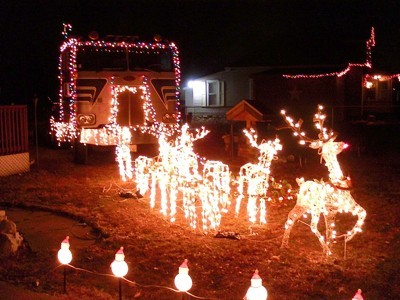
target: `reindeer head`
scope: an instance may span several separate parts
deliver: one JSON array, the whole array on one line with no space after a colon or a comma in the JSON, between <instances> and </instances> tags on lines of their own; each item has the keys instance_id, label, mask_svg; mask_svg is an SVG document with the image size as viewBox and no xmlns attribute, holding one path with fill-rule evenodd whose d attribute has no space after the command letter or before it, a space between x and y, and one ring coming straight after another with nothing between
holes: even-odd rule
<instances>
[{"instance_id":1,"label":"reindeer head","mask_svg":"<svg viewBox=\"0 0 400 300\"><path fill-rule=\"evenodd\" d=\"M310 144L309 147L315 149L319 149L319 153L325 161L327 161L331 160L339 154L345 149L349 146L349 145L343 142L335 142L332 140L328 140L328 141L320 145L315 146L317 145Z\"/></svg>"},{"instance_id":2,"label":"reindeer head","mask_svg":"<svg viewBox=\"0 0 400 300\"><path fill-rule=\"evenodd\" d=\"M267 161L271 162L272 160L277 159L277 155L276 157L278 151L282 150L282 144L281 146L280 141L277 137L274 141L268 141L262 140L260 144L257 143L257 139L258 137L254 129L252 128L251 127L250 131L246 130L246 129L243 131L248 139L252 147L257 148L260 152L259 161L262 162Z\"/></svg>"},{"instance_id":3,"label":"reindeer head","mask_svg":"<svg viewBox=\"0 0 400 300\"><path fill-rule=\"evenodd\" d=\"M337 135L333 130L329 130L324 127L325 116L326 115L322 113L323 107L319 104L317 113L314 116L313 121L317 129L319 129L318 139L314 139L307 137L305 133L301 130L301 126L304 120L300 119L295 124L290 116L286 116L286 112L282 109L281 113L284 117L285 121L289 126L289 127L294 133L294 135L300 137L300 144L304 144L308 143L310 148L318 150L318 153L325 162L330 172L330 176L331 180L336 181L340 180L343 176L338 163L337 159L337 155L349 146L343 142L335 142Z\"/></svg>"}]
</instances>

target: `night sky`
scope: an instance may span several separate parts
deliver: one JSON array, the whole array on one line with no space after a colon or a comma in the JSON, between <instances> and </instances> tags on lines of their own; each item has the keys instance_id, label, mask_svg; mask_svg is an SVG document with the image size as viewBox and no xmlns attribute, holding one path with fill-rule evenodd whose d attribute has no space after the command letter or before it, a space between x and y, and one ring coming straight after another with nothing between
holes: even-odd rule
<instances>
[{"instance_id":1,"label":"night sky","mask_svg":"<svg viewBox=\"0 0 400 300\"><path fill-rule=\"evenodd\" d=\"M349 0L321 1L291 1L215 0L211 1L173 0L139 0L113 1L89 0L8 1L2 0L0 6L1 35L0 46L1 81L0 104L30 102L36 92L40 100L49 98L56 100L58 80L58 50L61 40L62 22L70 23L73 27L73 34L85 36L94 29L101 37L110 34L136 35L149 39L157 33L177 44L181 53L181 63L183 80L219 70L226 66L304 64L345 62L362 52L372 26L376 28L377 52L374 58L381 66L394 72L400 72L400 1L355 1Z\"/></svg>"}]
</instances>

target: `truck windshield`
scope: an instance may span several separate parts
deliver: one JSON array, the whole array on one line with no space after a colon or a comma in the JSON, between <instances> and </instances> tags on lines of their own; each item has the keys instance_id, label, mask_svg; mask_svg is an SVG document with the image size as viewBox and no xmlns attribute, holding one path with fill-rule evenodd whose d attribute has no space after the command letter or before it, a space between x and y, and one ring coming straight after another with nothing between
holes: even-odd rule
<instances>
[{"instance_id":1,"label":"truck windshield","mask_svg":"<svg viewBox=\"0 0 400 300\"><path fill-rule=\"evenodd\" d=\"M96 49L83 49L77 53L77 62L78 70L83 71L97 71L106 70L123 71L127 70L127 61L126 54L125 50L115 51L109 52Z\"/></svg>"},{"instance_id":2,"label":"truck windshield","mask_svg":"<svg viewBox=\"0 0 400 300\"><path fill-rule=\"evenodd\" d=\"M168 51L163 50L163 51L151 53L131 52L129 54L129 69L133 71L134 70L150 70L159 72L164 71L173 71L172 54Z\"/></svg>"},{"instance_id":3,"label":"truck windshield","mask_svg":"<svg viewBox=\"0 0 400 300\"><path fill-rule=\"evenodd\" d=\"M128 61L125 49L110 51L88 48L84 48L77 52L77 66L79 71L105 71L109 70L116 71L126 71L128 68ZM165 71L173 71L172 55L169 50L162 50L155 52L139 51L129 51L129 68L131 71L140 70L149 70L158 72Z\"/></svg>"}]
</instances>

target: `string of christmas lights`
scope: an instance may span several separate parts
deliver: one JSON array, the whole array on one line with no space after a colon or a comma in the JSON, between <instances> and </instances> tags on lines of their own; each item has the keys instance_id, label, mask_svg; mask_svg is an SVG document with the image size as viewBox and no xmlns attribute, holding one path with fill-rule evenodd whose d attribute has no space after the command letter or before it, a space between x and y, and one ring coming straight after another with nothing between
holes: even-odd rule
<instances>
[{"instance_id":1,"label":"string of christmas lights","mask_svg":"<svg viewBox=\"0 0 400 300\"><path fill-rule=\"evenodd\" d=\"M140 287L141 288L158 288L168 290L177 293L181 293L183 292L179 290L168 286L154 285L149 285L141 284L136 281L129 280L129 279L125 277L121 277L121 279L129 284ZM75 266L69 263L67 264L61 264L51 270L53 271L60 267L65 266L67 266L74 270L88 273L93 274L99 276L110 277L115 278L115 275L112 274L102 273ZM216 298L211 298L198 296L194 294L188 292L184 292L194 298L198 299L217 300Z\"/></svg>"},{"instance_id":2,"label":"string of christmas lights","mask_svg":"<svg viewBox=\"0 0 400 300\"><path fill-rule=\"evenodd\" d=\"M341 77L345 75L350 72L353 67L365 67L372 70L372 49L376 46L375 35L375 31L373 26L371 29L370 38L366 42L366 59L364 63L348 63L347 67L341 71L319 74L298 74L294 75L290 74L284 74L283 77L290 79L314 79L328 77ZM367 88L373 88L373 83L370 79L379 80L388 80L396 78L400 83L400 73L396 74L388 75L377 75L365 74L363 78L363 85Z\"/></svg>"},{"instance_id":3,"label":"string of christmas lights","mask_svg":"<svg viewBox=\"0 0 400 300\"><path fill-rule=\"evenodd\" d=\"M296 74L298 75L284 74L283 76L284 78L293 79L304 79L311 78L311 79L327 77L341 77L345 75L354 67L364 67L372 69L372 49L376 46L375 37L375 31L373 26L371 29L370 38L366 42L366 59L364 63L348 63L347 67L340 71L321 74ZM396 78L400 81L400 74L395 74L387 77L391 79ZM367 74L366 77L373 77L377 75L371 75ZM366 86L365 82L366 78L364 78L364 86Z\"/></svg>"},{"instance_id":4,"label":"string of christmas lights","mask_svg":"<svg viewBox=\"0 0 400 300\"><path fill-rule=\"evenodd\" d=\"M186 294L192 298L201 299L217 300L215 298L201 297L188 292L191 288L193 284L192 279L189 274L188 260L186 258L179 267L178 272L174 279L174 283L177 289L166 286L154 285L144 285L130 280L125 277L128 273L129 267L125 260L124 247L122 247L116 252L114 261L110 265L113 275L104 273L97 272L74 266L70 264L73 258L72 252L70 250L70 241L68 235L61 243L61 247L57 254L58 259L61 264L51 270L51 272L62 266L64 267L64 293L67 293L66 286L67 281L66 278L66 267L69 267L77 271L81 271L97 275L109 277L119 278L119 299L122 299L122 292L121 283L124 281L130 284L144 288L157 288L166 289L177 293L181 293L182 297ZM251 285L248 290L244 299L249 300L266 300L268 295L266 288L262 286L262 280L257 269L256 269L251 280Z\"/></svg>"}]
</instances>

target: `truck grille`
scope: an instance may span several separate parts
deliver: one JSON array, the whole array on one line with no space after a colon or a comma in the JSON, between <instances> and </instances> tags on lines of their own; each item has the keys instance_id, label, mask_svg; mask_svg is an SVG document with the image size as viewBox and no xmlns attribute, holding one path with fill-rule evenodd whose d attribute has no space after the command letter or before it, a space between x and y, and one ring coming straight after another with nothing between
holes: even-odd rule
<instances>
[{"instance_id":1,"label":"truck grille","mask_svg":"<svg viewBox=\"0 0 400 300\"><path fill-rule=\"evenodd\" d=\"M119 94L118 99L119 107L118 105L117 123L122 126L127 126L144 125L145 117L143 107L143 100L140 93L134 93L127 91L125 91Z\"/></svg>"}]
</instances>

